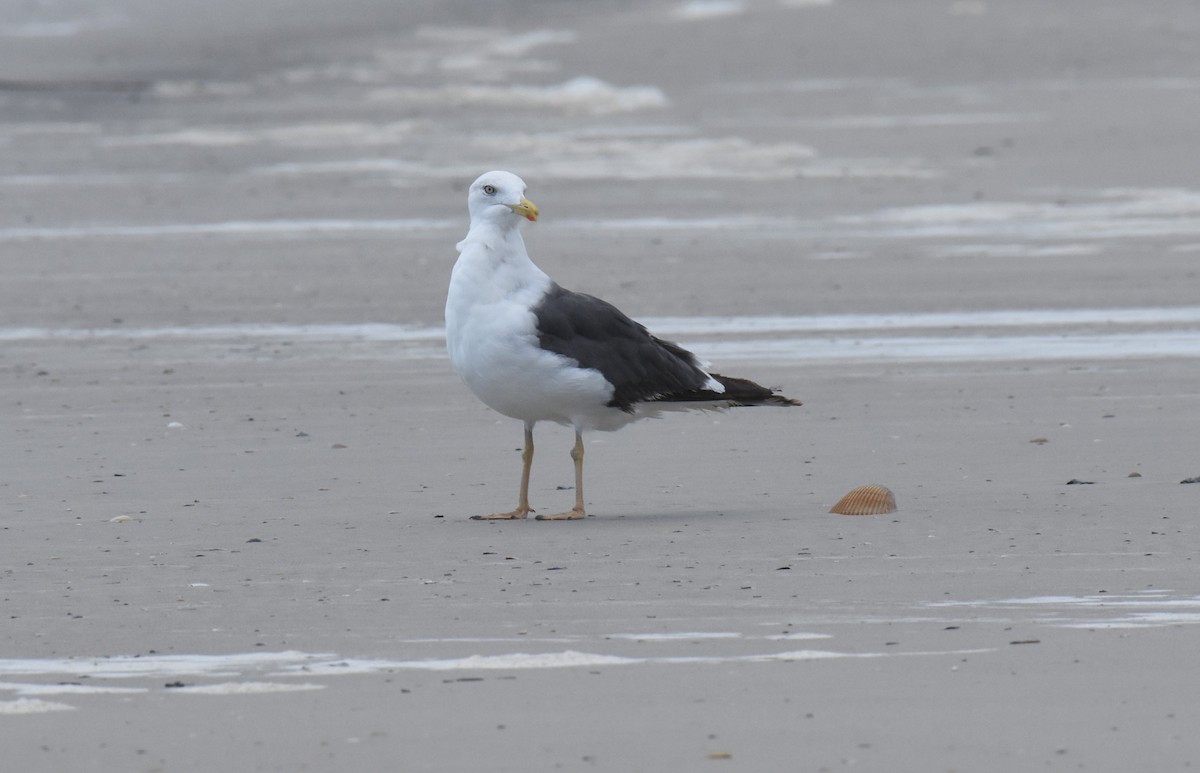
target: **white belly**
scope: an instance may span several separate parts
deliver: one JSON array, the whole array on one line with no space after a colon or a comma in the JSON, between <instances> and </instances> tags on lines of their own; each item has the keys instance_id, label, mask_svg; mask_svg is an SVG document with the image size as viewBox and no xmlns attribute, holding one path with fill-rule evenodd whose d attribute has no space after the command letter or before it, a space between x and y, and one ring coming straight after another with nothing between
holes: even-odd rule
<instances>
[{"instance_id":1,"label":"white belly","mask_svg":"<svg viewBox=\"0 0 1200 773\"><path fill-rule=\"evenodd\" d=\"M520 292L513 296L482 303L463 304L452 283L447 305L447 346L452 364L472 392L484 403L500 413L526 422L551 421L584 429L613 429L628 422L624 413L605 404L612 398L612 386L595 370L581 368L571 359L541 349L538 344L535 317L529 307L541 294L541 290Z\"/></svg>"}]
</instances>

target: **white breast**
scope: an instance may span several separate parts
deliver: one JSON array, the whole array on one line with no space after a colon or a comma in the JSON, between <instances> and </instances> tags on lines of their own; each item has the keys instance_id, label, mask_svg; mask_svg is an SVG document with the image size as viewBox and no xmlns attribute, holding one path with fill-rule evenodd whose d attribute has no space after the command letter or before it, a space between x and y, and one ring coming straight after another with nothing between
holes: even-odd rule
<instances>
[{"instance_id":1,"label":"white breast","mask_svg":"<svg viewBox=\"0 0 1200 773\"><path fill-rule=\"evenodd\" d=\"M604 405L611 399L612 387L596 370L579 368L572 360L539 348L533 308L552 284L548 276L529 261L521 263L497 262L485 247L464 243L452 274L446 309L447 348L453 365L473 393L488 406L505 415L528 422L552 421L584 428L602 428L596 418L614 412Z\"/></svg>"}]
</instances>

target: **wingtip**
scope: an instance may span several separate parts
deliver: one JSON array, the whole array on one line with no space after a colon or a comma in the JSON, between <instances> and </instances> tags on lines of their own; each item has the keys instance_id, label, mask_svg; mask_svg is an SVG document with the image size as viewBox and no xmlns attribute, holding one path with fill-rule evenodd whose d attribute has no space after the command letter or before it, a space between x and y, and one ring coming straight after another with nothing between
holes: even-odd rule
<instances>
[{"instance_id":1,"label":"wingtip","mask_svg":"<svg viewBox=\"0 0 1200 773\"><path fill-rule=\"evenodd\" d=\"M723 396L730 400L732 405L752 406L756 405L785 406L793 407L802 405L801 401L780 394L778 388L769 388L743 378L722 376L718 374L710 374L712 378L720 382L725 388Z\"/></svg>"}]
</instances>

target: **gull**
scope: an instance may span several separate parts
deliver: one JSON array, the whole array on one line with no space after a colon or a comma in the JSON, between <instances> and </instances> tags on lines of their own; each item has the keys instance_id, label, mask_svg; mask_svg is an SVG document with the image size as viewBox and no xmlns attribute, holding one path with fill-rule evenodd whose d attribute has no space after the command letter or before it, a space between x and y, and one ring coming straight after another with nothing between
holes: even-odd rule
<instances>
[{"instance_id":1,"label":"gull","mask_svg":"<svg viewBox=\"0 0 1200 773\"><path fill-rule=\"evenodd\" d=\"M491 409L524 423L524 445L517 507L510 511L471 517L477 520L526 519L533 511L527 496L534 450L533 429L538 422L552 422L574 428L575 442L570 452L575 474L575 504L568 512L535 515L538 520L574 520L586 517L583 486L584 431L614 431L636 420L661 414L664 410L695 408L708 409L758 405L795 406L801 403L749 380L708 372L695 355L676 344L658 338L607 301L560 287L529 258L519 227L522 220L537 221L538 209L525 195L525 181L511 172L491 171L477 178L468 191L469 230L457 247L459 254L451 275L445 313L447 346L452 364L471 392Z\"/></svg>"}]
</instances>

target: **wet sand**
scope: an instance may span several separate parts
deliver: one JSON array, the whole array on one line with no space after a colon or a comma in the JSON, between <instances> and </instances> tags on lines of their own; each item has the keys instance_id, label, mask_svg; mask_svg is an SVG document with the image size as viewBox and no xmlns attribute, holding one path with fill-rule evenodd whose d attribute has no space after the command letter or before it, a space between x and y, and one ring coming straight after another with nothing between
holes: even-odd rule
<instances>
[{"instance_id":1,"label":"wet sand","mask_svg":"<svg viewBox=\"0 0 1200 773\"><path fill-rule=\"evenodd\" d=\"M333 19L319 3L185 19L147 3L63 4L0 24L0 194L5 279L0 284L0 478L5 626L0 651L0 735L10 762L25 771L574 770L1174 770L1197 764L1199 705L1185 676L1195 669L1200 587L1195 578L1196 446L1200 316L1194 292L1199 235L1197 9L1181 2L1153 6L815 2L413 4L405 16L365 0ZM477 404L451 371L438 339L445 284L465 222L465 184L494 166L522 173L544 217L525 231L533 256L565 285L606 297L734 373L779 386L806 406L676 416L589 438L587 521L477 524L466 517L514 504L521 428ZM551 511L571 502L568 431L540 427L532 504ZM847 489L875 481L894 489L899 512L848 518L826 512Z\"/></svg>"}]
</instances>

